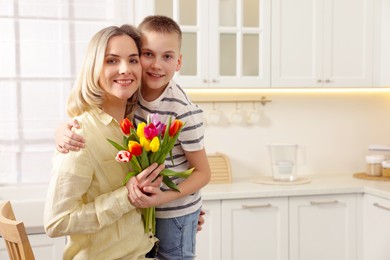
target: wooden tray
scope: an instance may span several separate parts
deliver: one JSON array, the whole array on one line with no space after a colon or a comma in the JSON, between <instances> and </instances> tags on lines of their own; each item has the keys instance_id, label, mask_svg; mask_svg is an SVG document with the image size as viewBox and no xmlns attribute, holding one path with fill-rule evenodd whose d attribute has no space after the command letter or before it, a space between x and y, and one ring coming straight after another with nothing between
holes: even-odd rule
<instances>
[{"instance_id":1,"label":"wooden tray","mask_svg":"<svg viewBox=\"0 0 390 260\"><path fill-rule=\"evenodd\" d=\"M221 183L231 183L232 179L231 169L230 162L227 156L221 153L214 153L216 154L211 154L207 155L211 170L211 176L210 183L216 184Z\"/></svg>"},{"instance_id":2,"label":"wooden tray","mask_svg":"<svg viewBox=\"0 0 390 260\"><path fill-rule=\"evenodd\" d=\"M363 172L364 173L357 173L353 174L353 177L360 179L368 180L381 181L390 181L390 177L378 176L373 176L367 175L367 174Z\"/></svg>"}]
</instances>

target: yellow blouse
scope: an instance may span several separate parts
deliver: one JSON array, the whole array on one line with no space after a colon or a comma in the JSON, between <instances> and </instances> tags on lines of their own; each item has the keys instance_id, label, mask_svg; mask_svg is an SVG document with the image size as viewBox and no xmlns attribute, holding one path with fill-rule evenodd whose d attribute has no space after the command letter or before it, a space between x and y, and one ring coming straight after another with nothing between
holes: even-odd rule
<instances>
[{"instance_id":1,"label":"yellow blouse","mask_svg":"<svg viewBox=\"0 0 390 260\"><path fill-rule=\"evenodd\" d=\"M46 233L51 237L68 236L67 244L64 253L64 259L145 259L145 254L150 251L156 239L150 234L145 234L140 210L133 207L128 200L128 189L122 185L122 181L129 170L128 164L115 162L115 157L117 150L105 139L108 138L121 144L122 134L118 122L109 115L98 109L94 109L78 117L81 128L74 131L86 138L86 147L78 152L71 152L67 154L55 153L53 160L53 175L49 185L45 208L44 221Z\"/></svg>"}]
</instances>

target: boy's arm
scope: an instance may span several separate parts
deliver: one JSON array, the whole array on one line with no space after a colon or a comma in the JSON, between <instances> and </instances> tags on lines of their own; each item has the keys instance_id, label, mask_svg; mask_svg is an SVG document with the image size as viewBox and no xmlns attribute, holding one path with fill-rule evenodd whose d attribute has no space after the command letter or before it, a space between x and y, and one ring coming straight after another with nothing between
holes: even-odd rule
<instances>
[{"instance_id":1,"label":"boy's arm","mask_svg":"<svg viewBox=\"0 0 390 260\"><path fill-rule=\"evenodd\" d=\"M71 130L73 127L78 128L80 128L78 121L75 119L71 119L71 120L65 123L61 123L57 128L55 132L55 142L57 151L61 153L67 153L70 151L78 151L85 146L85 140L82 136L75 133Z\"/></svg>"}]
</instances>

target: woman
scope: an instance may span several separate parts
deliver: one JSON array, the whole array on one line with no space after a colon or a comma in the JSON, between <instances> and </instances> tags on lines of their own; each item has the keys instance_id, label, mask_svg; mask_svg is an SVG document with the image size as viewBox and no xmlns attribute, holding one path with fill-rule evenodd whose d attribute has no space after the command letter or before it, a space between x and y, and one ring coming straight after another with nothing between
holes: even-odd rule
<instances>
[{"instance_id":1,"label":"woman","mask_svg":"<svg viewBox=\"0 0 390 260\"><path fill-rule=\"evenodd\" d=\"M64 259L143 259L155 243L154 235L144 233L141 212L131 204L128 197L130 188L138 188L139 181L143 183L140 187L146 186L143 191L153 196L159 189L161 178L152 184L152 180L157 176L164 166L153 165L123 186L122 181L129 169L127 164L121 164L115 161L116 150L105 138L120 142L123 138L118 122L125 117L132 117L138 90L141 80L141 67L139 59L140 49L140 38L136 29L128 24L120 27L111 26L99 31L90 42L81 72L68 100L67 110L69 115L76 118L82 127L74 130L85 138L89 145L79 152L64 154L56 153L53 162L53 175L47 195L44 224L47 234L52 237L68 236L67 244L64 253Z\"/></svg>"}]
</instances>

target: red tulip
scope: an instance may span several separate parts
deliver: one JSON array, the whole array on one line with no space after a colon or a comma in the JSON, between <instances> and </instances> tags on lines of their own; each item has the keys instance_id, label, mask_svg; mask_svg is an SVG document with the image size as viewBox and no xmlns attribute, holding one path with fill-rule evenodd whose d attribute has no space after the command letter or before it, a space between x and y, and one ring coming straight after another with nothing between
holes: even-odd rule
<instances>
[{"instance_id":1,"label":"red tulip","mask_svg":"<svg viewBox=\"0 0 390 260\"><path fill-rule=\"evenodd\" d=\"M133 129L134 127L131 121L127 118L123 119L120 123L121 128L122 132L126 135L129 135L130 133L130 129Z\"/></svg>"},{"instance_id":2,"label":"red tulip","mask_svg":"<svg viewBox=\"0 0 390 260\"><path fill-rule=\"evenodd\" d=\"M175 136L179 129L183 126L183 122L179 120L174 120L170 126L169 133L169 134L171 137Z\"/></svg>"}]
</instances>

